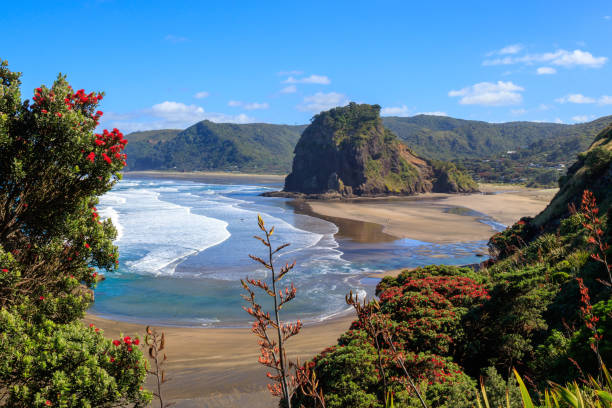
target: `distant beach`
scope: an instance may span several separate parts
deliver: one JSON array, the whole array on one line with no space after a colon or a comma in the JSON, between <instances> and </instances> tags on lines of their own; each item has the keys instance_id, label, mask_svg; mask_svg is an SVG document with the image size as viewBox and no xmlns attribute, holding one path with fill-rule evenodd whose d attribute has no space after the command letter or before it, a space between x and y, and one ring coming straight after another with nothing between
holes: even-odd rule
<instances>
[{"instance_id":1,"label":"distant beach","mask_svg":"<svg viewBox=\"0 0 612 408\"><path fill-rule=\"evenodd\" d=\"M412 254L404 266L393 262L389 267L362 275L379 278L386 275L396 275L403 269L429 263L481 259L474 256L478 250L484 254L483 242L493 234L495 225L512 223L523 216L532 216L542 210L555 191L485 185L480 188L485 194L457 195L430 194L400 199L376 199L345 201L317 201L301 202L270 198L261 200L281 200L288 209L296 214L295 225L308 231L328 225L313 223L299 216L317 217L337 227L333 237L344 258L353 265L363 264L369 256L376 258L376 264L384 266L384 258L404 253ZM265 369L256 362L259 354L256 338L248 328L195 328L168 326L160 328L167 334L168 375L167 398L177 402L177 407L231 407L243 405L255 408L273 406L275 402L266 389ZM350 314L330 318L319 323L312 322L306 325L302 334L291 340L287 346L292 355L307 359L329 346L347 329L353 318ZM220 173L176 173L140 172L126 174L126 180L145 178L193 181L216 184L240 184L245 180L250 185L282 185L282 176L239 175ZM107 336L113 337L119 334L143 335L147 319L141 319L142 323L128 323L91 315L84 320L105 330ZM253 220L248 219L248 232L256 233ZM255 209L265 209L266 201L257 201ZM427 247L418 246L420 241L433 243ZM124 234L131 234L126 228Z\"/></svg>"},{"instance_id":2,"label":"distant beach","mask_svg":"<svg viewBox=\"0 0 612 408\"><path fill-rule=\"evenodd\" d=\"M182 172L178 171L159 171L152 170L148 171L136 171L124 172L124 177L131 178L145 177L152 178L162 178L180 180L202 181L212 183L220 183L224 184L231 183L240 183L244 182L248 183L267 184L278 185L281 189L286 175L268 174L260 174L233 172L207 171Z\"/></svg>"}]
</instances>

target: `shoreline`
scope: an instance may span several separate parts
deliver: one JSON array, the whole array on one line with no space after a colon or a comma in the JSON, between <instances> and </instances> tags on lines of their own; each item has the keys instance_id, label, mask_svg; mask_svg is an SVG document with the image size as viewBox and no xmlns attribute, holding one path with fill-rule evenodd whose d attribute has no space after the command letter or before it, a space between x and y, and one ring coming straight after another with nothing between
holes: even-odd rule
<instances>
[{"instance_id":1,"label":"shoreline","mask_svg":"<svg viewBox=\"0 0 612 408\"><path fill-rule=\"evenodd\" d=\"M249 328L204 328L160 327L154 326L165 333L167 361L166 374L170 379L164 386L164 396L178 407L232 407L243 405L255 408L273 407L276 399L271 396L265 385L269 382L265 374L267 369L257 362L260 355L256 337ZM287 355L291 359L299 358L301 362L309 359L330 345L335 344L338 337L349 328L350 323L356 318L351 314L304 326L302 332L287 342ZM103 330L106 337L116 338L122 335L138 336L143 340L146 324L119 322L88 314L83 320L86 325L93 324ZM152 390L152 378L149 377L148 388Z\"/></svg>"},{"instance_id":2,"label":"shoreline","mask_svg":"<svg viewBox=\"0 0 612 408\"><path fill-rule=\"evenodd\" d=\"M124 178L128 179L134 177L156 178L180 180L203 181L214 182L222 184L230 184L230 182L238 182L242 181L248 183L253 182L260 184L271 184L275 185L284 183L286 175L268 174L240 173L241 172L202 171L187 172L173 171L148 170L146 171L132 171L122 172Z\"/></svg>"}]
</instances>

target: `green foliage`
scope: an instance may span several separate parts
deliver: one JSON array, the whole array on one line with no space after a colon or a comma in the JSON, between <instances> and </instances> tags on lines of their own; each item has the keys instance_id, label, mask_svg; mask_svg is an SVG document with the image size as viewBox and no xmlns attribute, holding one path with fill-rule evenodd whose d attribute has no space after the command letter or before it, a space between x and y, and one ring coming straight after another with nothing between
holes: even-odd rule
<instances>
[{"instance_id":1,"label":"green foliage","mask_svg":"<svg viewBox=\"0 0 612 408\"><path fill-rule=\"evenodd\" d=\"M10 276L0 288L0 306L5 307L28 304L27 313L41 312L59 322L72 320L82 315L92 296L85 290L76 290L75 285L78 281L88 287L95 285L97 277L89 265L112 271L117 257L116 248L111 244L116 232L109 221L98 223L95 207L98 196L108 191L120 176L124 158L121 152L125 143L119 131L95 135L94 131L101 113L94 113L101 94L86 95L80 91L75 93L61 74L51 88L43 87L36 89L33 105L28 100L19 105L19 80L4 71L0 95L1 105L12 110L1 112L4 118L0 140L0 157L12 159L0 161L0 236L0 266Z\"/></svg>"},{"instance_id":2,"label":"green foliage","mask_svg":"<svg viewBox=\"0 0 612 408\"><path fill-rule=\"evenodd\" d=\"M466 173L458 169L456 165L450 162L446 162L437 160L431 160L430 163L434 171L434 191L468 192L473 192L478 190L478 184Z\"/></svg>"},{"instance_id":3,"label":"green foliage","mask_svg":"<svg viewBox=\"0 0 612 408\"><path fill-rule=\"evenodd\" d=\"M482 377L484 388L486 391L488 401L491 407L497 407L518 408L522 408L520 391L516 379L510 375L506 381L498 372L495 367L491 366L484 369L482 373ZM509 407L506 400L510 401Z\"/></svg>"},{"instance_id":4,"label":"green foliage","mask_svg":"<svg viewBox=\"0 0 612 408\"><path fill-rule=\"evenodd\" d=\"M77 323L93 300L92 289L100 278L97 271L112 271L116 268L118 253L112 242L116 232L110 220L100 222L96 207L99 196L109 191L120 178L126 160L122 150L127 142L118 130L93 133L103 112L95 110L103 94L74 91L61 74L50 88L43 86L36 88L32 100L21 101L19 75L9 71L7 62L0 61L0 189L0 393L6 392L6 406L22 407L53 405L70 407L111 406L128 402L142 407L150 397L139 390L145 376L144 361L141 353L128 347L113 348L95 329L88 329Z\"/></svg>"},{"instance_id":5,"label":"green foliage","mask_svg":"<svg viewBox=\"0 0 612 408\"><path fill-rule=\"evenodd\" d=\"M110 407L129 403L136 407L144 407L151 399L151 395L141 387L146 375L142 353L136 346L130 348L124 341L116 347L94 327L86 328L79 322L59 325L49 320L44 320L36 325L31 325L17 314L1 309L0 315L0 389L5 389L8 395L0 400L0 405L8 407L36 407L55 406L81 408L86 407Z\"/></svg>"},{"instance_id":6,"label":"green foliage","mask_svg":"<svg viewBox=\"0 0 612 408\"><path fill-rule=\"evenodd\" d=\"M574 332L569 345L568 355L573 356L574 359L580 363L581 367L589 372L596 372L598 365L597 359L591 347L594 342L593 335L593 331L583 326L576 332ZM612 341L609 337L612 332L612 299L609 299L600 301L593 305L593 315L597 318L596 331L604 338L599 344L598 351L604 361L612 361Z\"/></svg>"},{"instance_id":7,"label":"green foliage","mask_svg":"<svg viewBox=\"0 0 612 408\"><path fill-rule=\"evenodd\" d=\"M612 403L612 379L604 364L602 368L604 380L597 380L591 377L588 383L579 385L575 382L562 386L555 384L551 384L551 389L545 391L543 400L537 405L546 408L600 408L609 407ZM524 408L530 408L536 406L530 394L524 382L519 374L515 369L514 373L520 388L521 398Z\"/></svg>"}]
</instances>

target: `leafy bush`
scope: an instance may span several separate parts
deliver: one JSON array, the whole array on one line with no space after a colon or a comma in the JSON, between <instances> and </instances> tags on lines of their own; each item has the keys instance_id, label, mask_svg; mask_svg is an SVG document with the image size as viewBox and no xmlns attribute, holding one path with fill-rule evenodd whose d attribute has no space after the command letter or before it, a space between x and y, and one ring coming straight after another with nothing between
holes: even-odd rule
<instances>
[{"instance_id":1,"label":"leafy bush","mask_svg":"<svg viewBox=\"0 0 612 408\"><path fill-rule=\"evenodd\" d=\"M0 403L8 407L32 407L55 406L82 408L91 407L109 407L130 403L137 407L144 407L151 399L150 393L141 389L146 373L142 353L137 346L139 341L128 338L112 341L104 338L101 331L94 327L85 328L80 322L57 324L50 320L43 320L40 324L31 325L17 314L1 309L0 314L0 388L6 390L7 395Z\"/></svg>"}]
</instances>

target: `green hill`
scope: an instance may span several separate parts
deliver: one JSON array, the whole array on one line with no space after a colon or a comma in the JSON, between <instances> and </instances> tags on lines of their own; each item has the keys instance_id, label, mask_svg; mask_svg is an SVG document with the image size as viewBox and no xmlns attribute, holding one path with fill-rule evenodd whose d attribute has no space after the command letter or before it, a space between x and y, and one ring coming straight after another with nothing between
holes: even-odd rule
<instances>
[{"instance_id":1,"label":"green hill","mask_svg":"<svg viewBox=\"0 0 612 408\"><path fill-rule=\"evenodd\" d=\"M290 168L293 157L293 149L305 126L294 126L257 123L253 124L227 124L202 121L182 131L174 130L164 130L132 133L127 136L129 142L126 152L128 156L128 170L170 169L187 171L202 170L213 170L284 173Z\"/></svg>"}]
</instances>

